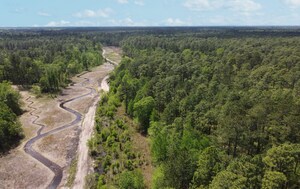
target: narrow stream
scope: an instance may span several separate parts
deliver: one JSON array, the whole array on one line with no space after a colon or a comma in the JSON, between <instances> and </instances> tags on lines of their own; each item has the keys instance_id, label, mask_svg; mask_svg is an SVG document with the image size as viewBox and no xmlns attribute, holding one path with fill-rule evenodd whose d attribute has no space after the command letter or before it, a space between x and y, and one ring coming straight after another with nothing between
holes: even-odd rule
<instances>
[{"instance_id":1,"label":"narrow stream","mask_svg":"<svg viewBox=\"0 0 300 189\"><path fill-rule=\"evenodd\" d=\"M90 92L80 96L72 98L60 103L59 107L76 116L76 118L71 122L62 126L42 134L41 135L41 131L47 126L36 122L39 118L38 114L37 116L32 113L37 109L31 106L33 102L28 100L31 98L26 99L31 103L28 107L34 110L29 114L31 115L36 117L36 118L32 123L36 125L40 126L40 128L37 132L37 135L33 138L32 138L25 144L24 149L25 152L40 162L48 168L54 173L54 176L51 182L48 186L47 188L52 189L54 189L58 187L62 179L63 175L63 168L61 167L57 164L48 159L40 153L35 150L34 151L33 145L39 140L45 137L58 132L67 128L74 126L79 123L82 119L82 115L77 111L73 109L66 107L65 104L76 100L92 94L96 92L95 89L88 87L84 87L90 90ZM80 83L78 83L82 85L84 82L88 82L89 80L88 78L84 78L85 80ZM83 75L81 75L77 77L81 77Z\"/></svg>"}]
</instances>

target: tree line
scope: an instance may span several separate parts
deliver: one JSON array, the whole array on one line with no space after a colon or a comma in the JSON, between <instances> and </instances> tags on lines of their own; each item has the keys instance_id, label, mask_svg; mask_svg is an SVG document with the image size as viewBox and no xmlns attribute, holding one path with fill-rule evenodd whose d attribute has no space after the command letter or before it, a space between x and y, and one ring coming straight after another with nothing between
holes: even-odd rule
<instances>
[{"instance_id":1,"label":"tree line","mask_svg":"<svg viewBox=\"0 0 300 189\"><path fill-rule=\"evenodd\" d=\"M101 48L100 42L86 35L76 35L71 33L67 34L48 34L30 33L17 31L17 33L12 32L11 35L16 36L16 38L12 39L6 35L2 34L3 38L0 42L0 81L7 80L13 82L14 84L28 86L37 85L41 88L42 92L58 92L60 88L64 86L69 82L69 78L74 75L102 63Z\"/></svg>"}]
</instances>

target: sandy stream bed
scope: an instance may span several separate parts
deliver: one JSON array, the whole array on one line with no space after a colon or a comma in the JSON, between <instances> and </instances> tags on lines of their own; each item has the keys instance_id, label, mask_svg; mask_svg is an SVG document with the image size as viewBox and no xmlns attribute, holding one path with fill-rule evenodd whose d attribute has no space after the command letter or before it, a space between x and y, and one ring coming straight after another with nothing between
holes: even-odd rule
<instances>
[{"instance_id":1,"label":"sandy stream bed","mask_svg":"<svg viewBox=\"0 0 300 189\"><path fill-rule=\"evenodd\" d=\"M46 188L52 179L54 174L46 167L25 153L23 149L24 144L31 138L35 136L39 127L33 124L34 117L29 114L33 110L28 107L30 102L26 101L31 96L30 100L34 102L31 106L38 109L33 113L40 116L38 122L47 125L42 132L43 133L61 126L72 121L75 117L58 107L59 102L84 94L88 92L85 87L91 87L95 89L99 92L100 88L99 85L103 86L107 90L108 86L105 82L101 82L113 68L113 65L106 63L83 75L84 78L89 78L89 82L85 82L82 87L74 86L70 86L63 90L62 94L53 99L44 97L36 99L28 91L21 91L21 95L24 103L23 104L24 108L27 112L23 114L20 118L25 134L25 138L19 146L15 149L10 151L7 155L0 157L0 189L27 188ZM59 188L64 188L66 184L68 176L68 169L71 162L74 157L78 156L78 170L74 184L74 188L83 188L84 182L84 176L89 172L89 163L88 150L86 143L92 133L97 102L99 98L97 92L90 95L67 104L67 106L83 114L84 118L82 123L52 135L46 137L38 141L33 147L49 159L64 168L64 176ZM73 82L78 83L83 82L83 78L74 77ZM111 48L107 48L107 52L112 52Z\"/></svg>"}]
</instances>

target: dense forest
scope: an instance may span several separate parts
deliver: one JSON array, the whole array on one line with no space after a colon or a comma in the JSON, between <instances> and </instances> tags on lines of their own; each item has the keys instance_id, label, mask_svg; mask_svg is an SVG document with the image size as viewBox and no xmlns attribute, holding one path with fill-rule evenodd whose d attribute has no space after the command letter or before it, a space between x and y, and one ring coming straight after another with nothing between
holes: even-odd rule
<instances>
[{"instance_id":1,"label":"dense forest","mask_svg":"<svg viewBox=\"0 0 300 189\"><path fill-rule=\"evenodd\" d=\"M42 92L58 92L60 88L64 86L68 83L68 79L75 74L87 70L91 67L102 64L101 47L100 42L86 35L67 33L60 33L50 32L45 34L37 32L30 33L28 32L18 32L16 33L8 31L1 34L2 39L0 42L0 81L7 80L19 85L32 85L34 84L40 87Z\"/></svg>"},{"instance_id":2,"label":"dense forest","mask_svg":"<svg viewBox=\"0 0 300 189\"><path fill-rule=\"evenodd\" d=\"M299 188L300 184L300 35L299 28L233 27L218 28L220 27L204 28L199 27L139 28L73 28L0 30L0 152L4 152L16 145L23 136L17 117L22 113L19 100L21 96L12 88L12 84L31 88L36 94L45 93L56 93L70 82L69 77L102 63L101 44L121 46L124 53L123 61L110 76L110 92L103 96L97 111L95 134L88 144L94 161L95 174L90 175L87 179L87 186L91 188L111 188L138 189L146 187L141 167L146 163L141 155L134 147L132 133L137 131L148 137L151 145L152 163L155 167L151 188L172 188L176 189L197 188L262 188L266 189Z\"/></svg>"},{"instance_id":3,"label":"dense forest","mask_svg":"<svg viewBox=\"0 0 300 189\"><path fill-rule=\"evenodd\" d=\"M139 165L134 163L135 167L126 167L126 161L135 162L135 158L126 147L128 139L120 130L127 127L118 115L118 107L124 108L127 115L135 120L139 126L137 130L150 138L153 163L155 167L152 184L152 188L252 188L277 189L284 188L299 188L300 184L300 53L300 37L281 34L262 36L259 32L234 36L225 32L223 38L219 35L205 36L196 32L177 35L151 35L129 36L121 42L125 57L110 78L110 92L100 103L97 118L96 134L90 142L91 152L96 160L97 174L98 188L143 188L139 173ZM129 176L124 181L124 174Z\"/></svg>"},{"instance_id":4,"label":"dense forest","mask_svg":"<svg viewBox=\"0 0 300 189\"><path fill-rule=\"evenodd\" d=\"M67 32L47 30L46 31L40 30L4 30L0 32L0 83L1 81L0 90L0 152L4 152L8 150L17 143L22 136L22 131L20 124L17 120L17 116L21 115L20 102L19 104L20 95L16 91L12 89L11 84L20 85L26 88L30 88L37 95L44 93L58 93L62 87L67 86L70 77L83 71L88 70L92 67L102 64L101 45L98 39L88 34L76 33L69 31Z\"/></svg>"}]
</instances>

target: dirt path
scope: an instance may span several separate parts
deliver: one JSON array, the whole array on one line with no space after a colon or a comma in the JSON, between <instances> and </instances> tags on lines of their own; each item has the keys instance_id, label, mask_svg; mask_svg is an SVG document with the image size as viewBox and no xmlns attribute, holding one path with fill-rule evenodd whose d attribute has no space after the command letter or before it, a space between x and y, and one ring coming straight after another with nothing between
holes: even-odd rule
<instances>
[{"instance_id":1,"label":"dirt path","mask_svg":"<svg viewBox=\"0 0 300 189\"><path fill-rule=\"evenodd\" d=\"M85 178L89 172L90 166L91 168L90 158L88 152L89 150L87 144L88 140L90 139L92 135L95 122L95 115L97 107L97 104L100 99L101 98L97 98L89 109L88 112L85 116L82 126L82 130L78 147L78 156L77 171L75 177L74 183L72 188L77 189L83 189L85 185ZM107 61L108 62L114 65L118 64L121 58L120 51L120 49L115 47L104 47L103 50L103 56ZM107 76L103 78L99 86L98 85L98 90L101 91L102 90L106 92L109 90L109 86L107 82L108 77L108 73ZM113 53L116 58L112 58L112 60L108 60L107 56L112 56Z\"/></svg>"}]
</instances>

